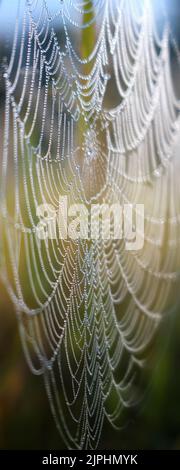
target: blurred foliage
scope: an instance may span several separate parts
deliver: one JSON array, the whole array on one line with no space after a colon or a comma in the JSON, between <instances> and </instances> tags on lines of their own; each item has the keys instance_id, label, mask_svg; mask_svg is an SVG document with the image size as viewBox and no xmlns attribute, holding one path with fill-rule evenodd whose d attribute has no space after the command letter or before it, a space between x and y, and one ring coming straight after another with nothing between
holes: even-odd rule
<instances>
[{"instance_id":1,"label":"blurred foliage","mask_svg":"<svg viewBox=\"0 0 180 470\"><path fill-rule=\"evenodd\" d=\"M84 3L84 10L85 10L83 18L83 22L84 28L82 29L81 38L81 58L86 59L92 52L96 43L96 28L94 27L93 20L94 18L93 3L92 1L88 2L88 5L85 0ZM86 64L85 69L86 67L85 73L88 73L87 66ZM90 69L91 71L91 67L90 65Z\"/></svg>"}]
</instances>

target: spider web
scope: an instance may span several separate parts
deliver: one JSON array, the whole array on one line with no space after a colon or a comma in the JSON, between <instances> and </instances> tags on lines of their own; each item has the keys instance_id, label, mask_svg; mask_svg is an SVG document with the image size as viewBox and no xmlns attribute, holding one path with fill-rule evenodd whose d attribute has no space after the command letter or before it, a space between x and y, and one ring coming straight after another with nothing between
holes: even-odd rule
<instances>
[{"instance_id":1,"label":"spider web","mask_svg":"<svg viewBox=\"0 0 180 470\"><path fill-rule=\"evenodd\" d=\"M69 448L97 448L105 417L117 430L121 425L121 411L139 401L138 381L141 369L146 363L154 336L163 315L174 310L179 300L177 294L179 282L179 225L180 221L178 171L179 102L177 98L170 57L169 28L162 9L162 24L159 28L152 0L123 0L116 2L109 0L57 0L52 4L45 0L23 0L20 5L16 21L11 53L4 65L5 101L4 105L3 144L1 172L1 276L15 305L22 342L28 364L34 373L43 375L50 404L58 429ZM125 251L125 240L38 240L36 230L37 222L36 207L48 201L58 212L59 194L67 196L69 204L82 202L88 206L93 203L145 204L145 240L143 250L137 251ZM83 50L84 35L90 36L89 46Z\"/></svg>"}]
</instances>

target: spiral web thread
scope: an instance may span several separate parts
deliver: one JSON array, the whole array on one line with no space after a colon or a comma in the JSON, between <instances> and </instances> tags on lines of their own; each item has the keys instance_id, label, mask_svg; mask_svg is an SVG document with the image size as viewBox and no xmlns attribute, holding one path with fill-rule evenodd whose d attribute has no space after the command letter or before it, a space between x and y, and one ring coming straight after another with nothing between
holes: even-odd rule
<instances>
[{"instance_id":1,"label":"spiral web thread","mask_svg":"<svg viewBox=\"0 0 180 470\"><path fill-rule=\"evenodd\" d=\"M15 305L23 347L29 366L34 373L43 375L52 411L58 428L67 446L71 448L97 448L105 417L117 430L121 424L121 411L138 401L137 378L146 361L153 338L163 315L174 310L178 301L177 292L179 281L179 196L177 147L179 128L179 103L175 90L170 57L169 29L164 17L160 28L157 23L153 2L148 0L123 0L116 2L109 0L56 0L56 9L51 10L51 2L44 0L24 0L19 7L24 16L17 15L12 51L4 67L4 79L6 94L4 105L4 124L1 174L1 276ZM126 252L124 240L38 240L36 232L37 219L36 210L38 205L47 202L58 208L60 194L67 196L69 203L80 202L89 205L93 202L130 204L145 203L145 241L143 250ZM86 31L92 33L92 48L87 57L83 55L81 40ZM58 23L61 27L61 35L57 31Z\"/></svg>"}]
</instances>

